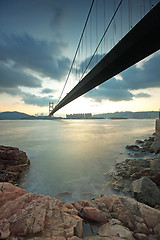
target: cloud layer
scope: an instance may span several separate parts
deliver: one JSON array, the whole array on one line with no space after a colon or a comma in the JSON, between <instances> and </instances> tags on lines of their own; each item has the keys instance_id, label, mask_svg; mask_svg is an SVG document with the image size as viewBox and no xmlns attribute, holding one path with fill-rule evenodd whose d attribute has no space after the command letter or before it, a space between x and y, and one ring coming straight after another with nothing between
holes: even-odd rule
<instances>
[{"instance_id":1,"label":"cloud layer","mask_svg":"<svg viewBox=\"0 0 160 240\"><path fill-rule=\"evenodd\" d=\"M24 97L18 87L42 88L42 80L34 76L29 72L33 71L42 77L48 77L52 80L53 79L58 81L62 80L68 71L70 64L69 58L62 56L62 51L64 44L60 42L48 42L45 40L38 40L26 34L20 36L12 35L1 34L0 39L0 92L5 92L12 95L20 95ZM48 90L48 94L53 90ZM24 99L24 103L27 98ZM44 98L42 99L46 102ZM37 105L39 105L37 100Z\"/></svg>"},{"instance_id":2,"label":"cloud layer","mask_svg":"<svg viewBox=\"0 0 160 240\"><path fill-rule=\"evenodd\" d=\"M0 20L1 24L0 35L0 93L5 93L20 96L24 103L41 106L47 106L49 101L53 101L52 96L56 92L45 84L48 81L53 82L53 86L59 82L64 81L68 72L71 62L68 56L65 52L68 46L66 41L71 45L67 53L71 54L74 43L76 37L77 29L82 27L79 25L84 18L83 13L80 9L84 9L83 4L89 8L90 4L90 0L81 1L78 11L76 13L77 5L77 1L70 0L70 6L66 0L57 1L49 0L37 0L33 1L19 0L12 1L6 0L0 2ZM123 100L128 101L134 98L147 98L151 96L143 90L148 88L160 87L160 80L159 82L160 70L159 64L160 60L160 55L156 55L148 61L144 61L141 68L134 66L120 74L119 78L113 78L86 94L85 96L95 101L100 102L104 100L119 101ZM79 64L78 70L73 69L73 74L81 74L90 60L89 56ZM95 65L96 61L104 56L96 55L88 68L90 69ZM134 90L141 90L142 90L135 94ZM66 40L65 36L69 37Z\"/></svg>"},{"instance_id":3,"label":"cloud layer","mask_svg":"<svg viewBox=\"0 0 160 240\"><path fill-rule=\"evenodd\" d=\"M116 77L109 80L99 86L99 87L92 90L85 95L85 97L90 98L94 101L100 102L104 100L117 101L128 101L133 99L134 98L150 97L150 95L146 93L145 93L144 89L151 88L160 88L160 69L159 65L160 59L160 54L154 54L152 58L148 61L144 62L143 67L144 68L137 68L136 65L133 66L127 70L126 70L120 74L122 78L119 81L117 77ZM142 90L142 92L135 94L132 93L132 90Z\"/></svg>"},{"instance_id":4,"label":"cloud layer","mask_svg":"<svg viewBox=\"0 0 160 240\"><path fill-rule=\"evenodd\" d=\"M45 76L53 78L51 79L61 80L68 70L70 62L69 58L62 56L62 50L65 45L61 42L48 42L45 40L39 40L32 37L26 34L19 36L11 34L12 35L1 34L0 47L0 58L1 64L5 63L10 62L14 63L14 67L15 67L22 71L23 69L28 68L37 72Z\"/></svg>"},{"instance_id":5,"label":"cloud layer","mask_svg":"<svg viewBox=\"0 0 160 240\"><path fill-rule=\"evenodd\" d=\"M41 107L48 106L49 102L56 102L56 100L52 98L46 97L37 96L32 94L24 93L22 94L22 98L24 102L24 103L34 105L40 106Z\"/></svg>"},{"instance_id":6,"label":"cloud layer","mask_svg":"<svg viewBox=\"0 0 160 240\"><path fill-rule=\"evenodd\" d=\"M43 89L43 79L47 78L54 81L62 81L66 75L70 66L70 59L64 55L64 51L67 47L66 41L64 42L59 30L65 15L64 6L51 0L42 1L44 0L36 0L32 2L23 0L15 0L14 2L7 0L0 2L0 20L1 24L0 35L0 93L8 93L8 94L20 96L25 103L30 104L35 104L39 106L45 105L41 102L43 101L46 106L51 99L48 94L53 94L53 89ZM31 94L34 87L39 92L38 96ZM22 91L22 87L26 87L30 93L24 92Z\"/></svg>"}]
</instances>

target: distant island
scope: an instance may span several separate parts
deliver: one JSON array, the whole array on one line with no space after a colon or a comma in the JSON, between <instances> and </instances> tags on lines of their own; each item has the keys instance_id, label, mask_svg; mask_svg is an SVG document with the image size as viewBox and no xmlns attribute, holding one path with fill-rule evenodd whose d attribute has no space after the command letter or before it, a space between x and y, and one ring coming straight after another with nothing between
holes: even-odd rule
<instances>
[{"instance_id":1,"label":"distant island","mask_svg":"<svg viewBox=\"0 0 160 240\"><path fill-rule=\"evenodd\" d=\"M119 119L117 118L126 119L154 119L159 118L159 111L148 111L136 112L126 111L124 112L119 112L109 113L105 113L93 115L94 118L98 118L102 117L106 119Z\"/></svg>"},{"instance_id":2,"label":"distant island","mask_svg":"<svg viewBox=\"0 0 160 240\"><path fill-rule=\"evenodd\" d=\"M36 116L23 113L15 111L11 112L9 111L5 111L7 112L0 112L0 120L39 120L54 119L61 119L61 117L54 117L50 118L49 116Z\"/></svg>"},{"instance_id":3,"label":"distant island","mask_svg":"<svg viewBox=\"0 0 160 240\"><path fill-rule=\"evenodd\" d=\"M0 120L20 120L18 119L29 118L33 116L27 114L15 111L11 112L7 111L8 112L0 112Z\"/></svg>"},{"instance_id":4,"label":"distant island","mask_svg":"<svg viewBox=\"0 0 160 240\"><path fill-rule=\"evenodd\" d=\"M137 112L125 111L127 112L123 112L105 113L93 115L91 119L154 119L159 118L159 111L149 111ZM6 112L0 112L0 120L34 120L45 119L43 120L50 119L63 119L60 117L54 117L50 118L49 116L35 116L19 112L15 111L12 112L8 111Z\"/></svg>"}]
</instances>

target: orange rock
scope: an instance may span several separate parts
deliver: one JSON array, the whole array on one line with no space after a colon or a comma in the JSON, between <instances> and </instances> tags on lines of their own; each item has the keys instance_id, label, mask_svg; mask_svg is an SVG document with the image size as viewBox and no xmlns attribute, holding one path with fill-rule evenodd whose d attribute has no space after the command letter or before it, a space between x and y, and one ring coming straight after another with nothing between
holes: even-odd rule
<instances>
[{"instance_id":1,"label":"orange rock","mask_svg":"<svg viewBox=\"0 0 160 240\"><path fill-rule=\"evenodd\" d=\"M160 210L155 209L148 206L147 205L138 203L140 212L141 215L144 220L144 221L149 229L154 229L156 225L158 225L160 222Z\"/></svg>"},{"instance_id":2,"label":"orange rock","mask_svg":"<svg viewBox=\"0 0 160 240\"><path fill-rule=\"evenodd\" d=\"M112 239L116 238L117 236L120 239L130 240L134 240L133 236L130 230L123 226L115 224L116 225L114 225L110 223L107 223L105 224L100 227L98 232L99 236L104 237L108 237Z\"/></svg>"},{"instance_id":3,"label":"orange rock","mask_svg":"<svg viewBox=\"0 0 160 240\"><path fill-rule=\"evenodd\" d=\"M11 201L27 193L26 191L13 185L9 183L4 183L0 182L0 207L5 203L9 201Z\"/></svg>"},{"instance_id":4,"label":"orange rock","mask_svg":"<svg viewBox=\"0 0 160 240\"><path fill-rule=\"evenodd\" d=\"M84 207L81 212L82 213L80 213L83 218L89 220L97 222L102 223L108 222L110 218L111 218L109 214L103 212L96 208L92 207Z\"/></svg>"},{"instance_id":5,"label":"orange rock","mask_svg":"<svg viewBox=\"0 0 160 240\"><path fill-rule=\"evenodd\" d=\"M23 240L27 239L40 240L76 240L81 239L92 240L110 239L121 240L133 240L135 236L135 240L142 240L151 238L152 236L157 240L160 236L160 210L152 208L131 198L113 195L104 195L103 197L92 200L79 201L72 204L70 203L64 203L58 199L47 196L40 195L36 193L29 193L9 183L0 183L0 239L16 240L20 239ZM99 235L93 236L83 236L83 221L87 219L91 223L97 224L95 228Z\"/></svg>"},{"instance_id":6,"label":"orange rock","mask_svg":"<svg viewBox=\"0 0 160 240\"><path fill-rule=\"evenodd\" d=\"M8 220L6 219L4 219L0 221L0 239L7 239L5 238L9 237L10 233L10 225Z\"/></svg>"}]
</instances>

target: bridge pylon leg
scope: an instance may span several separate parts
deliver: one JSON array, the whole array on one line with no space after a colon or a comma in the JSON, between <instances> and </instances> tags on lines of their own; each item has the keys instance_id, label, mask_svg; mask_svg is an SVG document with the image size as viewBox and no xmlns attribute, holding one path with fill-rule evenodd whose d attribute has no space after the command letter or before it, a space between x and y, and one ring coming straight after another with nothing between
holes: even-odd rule
<instances>
[{"instance_id":1,"label":"bridge pylon leg","mask_svg":"<svg viewBox=\"0 0 160 240\"><path fill-rule=\"evenodd\" d=\"M50 114L52 111L54 107L54 103L53 102L49 102L49 116L51 116L51 114Z\"/></svg>"}]
</instances>

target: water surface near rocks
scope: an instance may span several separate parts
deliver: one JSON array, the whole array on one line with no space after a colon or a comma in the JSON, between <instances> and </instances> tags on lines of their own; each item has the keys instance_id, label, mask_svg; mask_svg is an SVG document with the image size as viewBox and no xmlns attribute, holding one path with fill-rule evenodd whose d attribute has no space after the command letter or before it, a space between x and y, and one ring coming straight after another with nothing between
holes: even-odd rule
<instances>
[{"instance_id":1,"label":"water surface near rocks","mask_svg":"<svg viewBox=\"0 0 160 240\"><path fill-rule=\"evenodd\" d=\"M6 120L0 121L0 145L15 146L26 152L31 162L30 168L26 172L25 176L20 181L19 186L25 189L29 192L36 192L47 195L54 196L59 193L61 193L60 197L64 200L70 201L89 198L100 195L102 193L113 193L110 189L104 186L105 182L104 173L112 170L116 161L122 161L129 156L125 147L128 144L134 144L136 139L145 139L154 132L155 124L155 120L120 120L99 119L95 120L11 120Z\"/></svg>"}]
</instances>

